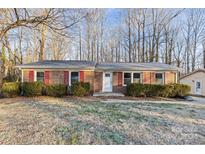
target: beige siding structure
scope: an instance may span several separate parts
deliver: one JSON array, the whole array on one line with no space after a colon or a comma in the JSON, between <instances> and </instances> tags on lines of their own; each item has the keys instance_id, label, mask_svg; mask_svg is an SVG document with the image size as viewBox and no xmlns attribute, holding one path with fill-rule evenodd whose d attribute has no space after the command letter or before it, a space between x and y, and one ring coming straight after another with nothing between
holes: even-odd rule
<instances>
[{"instance_id":1,"label":"beige siding structure","mask_svg":"<svg viewBox=\"0 0 205 154\"><path fill-rule=\"evenodd\" d=\"M191 88L190 94L194 95L198 95L205 96L205 70L203 69L199 69L195 71L180 78L180 80L179 80L181 84L186 84L190 86Z\"/></svg>"}]
</instances>

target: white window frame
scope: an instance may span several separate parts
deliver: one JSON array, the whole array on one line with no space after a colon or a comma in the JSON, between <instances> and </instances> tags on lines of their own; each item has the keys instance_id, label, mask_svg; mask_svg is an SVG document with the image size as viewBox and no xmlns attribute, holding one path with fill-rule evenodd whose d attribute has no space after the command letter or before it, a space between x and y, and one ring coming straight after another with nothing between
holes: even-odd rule
<instances>
[{"instance_id":1,"label":"white window frame","mask_svg":"<svg viewBox=\"0 0 205 154\"><path fill-rule=\"evenodd\" d=\"M132 72L125 71L124 73L123 71L123 86L127 86L124 82L124 74L127 73L131 73L131 84L132 82Z\"/></svg>"},{"instance_id":2,"label":"white window frame","mask_svg":"<svg viewBox=\"0 0 205 154\"><path fill-rule=\"evenodd\" d=\"M123 86L127 86L124 82L124 73L131 73L131 83L133 83L133 74L136 73L140 73L140 83L143 83L143 73L140 71L124 71L123 74Z\"/></svg>"},{"instance_id":3,"label":"white window frame","mask_svg":"<svg viewBox=\"0 0 205 154\"><path fill-rule=\"evenodd\" d=\"M74 72L78 72L78 82L80 82L80 71L76 71L72 70L73 71L69 71L69 86L71 86L71 73Z\"/></svg>"},{"instance_id":4,"label":"white window frame","mask_svg":"<svg viewBox=\"0 0 205 154\"><path fill-rule=\"evenodd\" d=\"M38 81L37 80L37 72L43 72L44 74L44 79L45 77L45 71L43 70L34 70L34 82Z\"/></svg>"},{"instance_id":5,"label":"white window frame","mask_svg":"<svg viewBox=\"0 0 205 154\"><path fill-rule=\"evenodd\" d=\"M133 73L132 71L132 80L131 80L133 84L133 82L134 76L133 78L134 73L139 73L140 75L140 82L141 84L143 80L142 79L142 75L143 73L138 71L134 71Z\"/></svg>"},{"instance_id":6,"label":"white window frame","mask_svg":"<svg viewBox=\"0 0 205 154\"><path fill-rule=\"evenodd\" d=\"M165 83L165 72L155 72L155 84L157 84L156 82L156 75L157 73L160 74L158 73L162 74L162 84L158 84L159 85L164 85Z\"/></svg>"}]
</instances>

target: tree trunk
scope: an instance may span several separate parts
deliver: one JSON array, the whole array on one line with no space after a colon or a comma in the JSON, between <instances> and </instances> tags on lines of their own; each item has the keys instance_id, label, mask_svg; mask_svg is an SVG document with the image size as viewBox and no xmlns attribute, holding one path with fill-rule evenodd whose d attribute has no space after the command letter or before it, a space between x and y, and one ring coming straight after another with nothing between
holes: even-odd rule
<instances>
[{"instance_id":1,"label":"tree trunk","mask_svg":"<svg viewBox=\"0 0 205 154\"><path fill-rule=\"evenodd\" d=\"M44 25L43 25L41 34L40 47L40 61L44 61L45 59L45 49L46 35L47 27Z\"/></svg>"},{"instance_id":2,"label":"tree trunk","mask_svg":"<svg viewBox=\"0 0 205 154\"><path fill-rule=\"evenodd\" d=\"M129 62L132 62L131 53L132 55L132 50L131 37L131 23L130 10L128 10L128 33L129 47L129 53L128 51L129 55Z\"/></svg>"}]
</instances>

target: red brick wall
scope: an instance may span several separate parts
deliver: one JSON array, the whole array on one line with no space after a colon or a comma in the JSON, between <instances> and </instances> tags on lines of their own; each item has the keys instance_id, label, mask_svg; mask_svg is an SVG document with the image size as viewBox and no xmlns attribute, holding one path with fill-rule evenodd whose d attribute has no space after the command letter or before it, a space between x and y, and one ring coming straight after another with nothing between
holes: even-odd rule
<instances>
[{"instance_id":1,"label":"red brick wall","mask_svg":"<svg viewBox=\"0 0 205 154\"><path fill-rule=\"evenodd\" d=\"M123 72L113 72L113 92L117 92L124 93L126 92L126 87L125 87L121 84L123 84Z\"/></svg>"},{"instance_id":2,"label":"red brick wall","mask_svg":"<svg viewBox=\"0 0 205 154\"><path fill-rule=\"evenodd\" d=\"M143 72L143 84L150 84L151 82L151 76L150 72Z\"/></svg>"},{"instance_id":3,"label":"red brick wall","mask_svg":"<svg viewBox=\"0 0 205 154\"><path fill-rule=\"evenodd\" d=\"M49 84L64 84L64 71L50 71L49 76Z\"/></svg>"},{"instance_id":4,"label":"red brick wall","mask_svg":"<svg viewBox=\"0 0 205 154\"><path fill-rule=\"evenodd\" d=\"M176 73L172 72L165 72L165 84L175 83L176 81Z\"/></svg>"},{"instance_id":5,"label":"red brick wall","mask_svg":"<svg viewBox=\"0 0 205 154\"><path fill-rule=\"evenodd\" d=\"M64 84L67 85L69 84L69 71L64 71Z\"/></svg>"},{"instance_id":6,"label":"red brick wall","mask_svg":"<svg viewBox=\"0 0 205 154\"><path fill-rule=\"evenodd\" d=\"M29 82L29 70L23 70L23 82Z\"/></svg>"},{"instance_id":7,"label":"red brick wall","mask_svg":"<svg viewBox=\"0 0 205 154\"><path fill-rule=\"evenodd\" d=\"M84 82L89 82L91 87L91 91L93 92L94 88L94 74L95 76L94 71L84 71Z\"/></svg>"},{"instance_id":8,"label":"red brick wall","mask_svg":"<svg viewBox=\"0 0 205 154\"><path fill-rule=\"evenodd\" d=\"M102 90L102 81L103 73L101 72L95 72L94 75L94 92L101 92Z\"/></svg>"}]
</instances>

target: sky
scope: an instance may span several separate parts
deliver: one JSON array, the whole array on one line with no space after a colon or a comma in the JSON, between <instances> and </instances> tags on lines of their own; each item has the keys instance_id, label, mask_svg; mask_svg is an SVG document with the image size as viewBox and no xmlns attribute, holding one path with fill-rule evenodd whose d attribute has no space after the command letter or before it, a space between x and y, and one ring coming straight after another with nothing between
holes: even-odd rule
<instances>
[{"instance_id":1,"label":"sky","mask_svg":"<svg viewBox=\"0 0 205 154\"><path fill-rule=\"evenodd\" d=\"M120 17L121 12L122 14L122 9L107 9L107 23L113 25L113 26L119 24L120 20L119 21Z\"/></svg>"}]
</instances>

